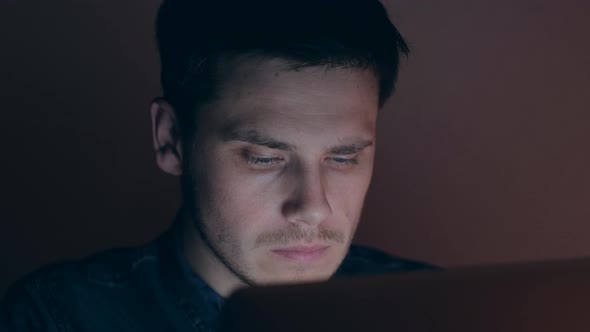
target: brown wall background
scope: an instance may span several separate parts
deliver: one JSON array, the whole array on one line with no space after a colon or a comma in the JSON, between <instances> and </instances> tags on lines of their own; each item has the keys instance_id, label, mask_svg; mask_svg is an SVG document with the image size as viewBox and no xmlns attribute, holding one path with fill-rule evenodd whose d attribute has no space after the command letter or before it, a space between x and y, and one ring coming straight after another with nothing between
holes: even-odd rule
<instances>
[{"instance_id":1,"label":"brown wall background","mask_svg":"<svg viewBox=\"0 0 590 332\"><path fill-rule=\"evenodd\" d=\"M590 3L580 0L479 0L421 1L391 0L384 2L394 20L413 47L413 54L403 67L397 94L382 113L375 177L357 239L396 254L445 266L590 256L590 154L587 148L590 137L590 20ZM151 238L166 227L174 215L179 197L175 179L159 173L152 159L148 103L159 94L158 60L153 39L153 20L159 0L98 1L37 1L3 0L0 12L0 81L2 162L0 166L0 294L9 282L51 261L81 257L104 248L138 244Z\"/></svg>"}]
</instances>

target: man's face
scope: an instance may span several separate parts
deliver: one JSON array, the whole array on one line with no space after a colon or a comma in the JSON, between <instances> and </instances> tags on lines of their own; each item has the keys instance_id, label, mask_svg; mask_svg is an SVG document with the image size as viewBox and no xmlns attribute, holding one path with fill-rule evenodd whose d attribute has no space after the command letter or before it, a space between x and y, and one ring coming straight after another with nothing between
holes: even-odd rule
<instances>
[{"instance_id":1,"label":"man's face","mask_svg":"<svg viewBox=\"0 0 590 332\"><path fill-rule=\"evenodd\" d=\"M376 80L370 72L356 69L330 69L315 67L287 71L280 60L247 60L237 65L223 82L217 99L200 110L199 131L189 149L190 171L196 195L193 208L198 207L200 219L197 223L210 248L221 262L243 281L256 284L295 282L327 279L333 274L346 254L360 217L364 199L371 178L375 144L375 130L378 107L378 89Z\"/></svg>"}]
</instances>

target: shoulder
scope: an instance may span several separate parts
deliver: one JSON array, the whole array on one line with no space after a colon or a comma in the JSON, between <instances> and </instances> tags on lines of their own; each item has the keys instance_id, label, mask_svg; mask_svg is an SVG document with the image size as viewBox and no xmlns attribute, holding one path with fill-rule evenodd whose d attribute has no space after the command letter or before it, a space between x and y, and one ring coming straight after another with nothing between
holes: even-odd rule
<instances>
[{"instance_id":1,"label":"shoulder","mask_svg":"<svg viewBox=\"0 0 590 332\"><path fill-rule=\"evenodd\" d=\"M67 321L66 317L77 316L82 309L77 304L83 302L103 302L107 297L112 298L124 297L126 292L130 291L130 285L134 285L138 275L136 271L140 266L144 268L147 262L156 259L156 254L152 244L140 247L113 249L101 252L80 260L55 263L41 268L18 281L9 287L0 304L0 328L4 323L15 327L19 330L25 326L37 326L47 328L51 326L57 326Z\"/></svg>"},{"instance_id":2,"label":"shoulder","mask_svg":"<svg viewBox=\"0 0 590 332\"><path fill-rule=\"evenodd\" d=\"M157 260L157 252L153 245L149 244L144 246L125 248L110 249L92 255L82 259L61 262L48 265L30 274L15 284L15 286L21 286L31 290L47 288L55 288L55 290L63 291L67 288L72 288L90 286L94 285L114 288L123 287L134 278L135 272L139 266L146 262Z\"/></svg>"},{"instance_id":3,"label":"shoulder","mask_svg":"<svg viewBox=\"0 0 590 332\"><path fill-rule=\"evenodd\" d=\"M347 255L343 261L336 274L339 276L343 276L366 275L383 273L404 272L423 270L433 270L440 269L433 265L418 261L401 258L393 256L383 251L366 246L358 245L351 245Z\"/></svg>"}]
</instances>

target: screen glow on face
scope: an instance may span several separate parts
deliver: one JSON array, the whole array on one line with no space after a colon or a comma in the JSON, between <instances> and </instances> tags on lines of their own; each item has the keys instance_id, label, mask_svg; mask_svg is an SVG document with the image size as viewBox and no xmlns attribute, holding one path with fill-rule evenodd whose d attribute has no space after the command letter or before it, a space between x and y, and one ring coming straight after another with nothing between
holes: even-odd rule
<instances>
[{"instance_id":1,"label":"screen glow on face","mask_svg":"<svg viewBox=\"0 0 590 332\"><path fill-rule=\"evenodd\" d=\"M219 99L203 108L201 123L205 123L196 143L200 147L191 158L199 166L192 170L198 195L199 225L214 258L210 261L230 271L240 280L255 284L263 284L326 279L335 271L345 255L359 220L365 195L372 175L378 97L376 80L371 73L352 69L329 69L312 67L296 71L281 70L279 59L250 63L246 61L235 67L230 78L223 83Z\"/></svg>"}]
</instances>

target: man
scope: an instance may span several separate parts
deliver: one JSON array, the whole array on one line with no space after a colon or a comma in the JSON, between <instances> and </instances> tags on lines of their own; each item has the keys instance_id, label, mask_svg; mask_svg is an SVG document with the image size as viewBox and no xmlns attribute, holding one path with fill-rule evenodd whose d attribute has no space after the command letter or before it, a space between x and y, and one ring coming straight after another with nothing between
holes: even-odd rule
<instances>
[{"instance_id":1,"label":"man","mask_svg":"<svg viewBox=\"0 0 590 332\"><path fill-rule=\"evenodd\" d=\"M165 172L179 177L183 195L183 204L171 229L153 242L142 247L107 251L79 262L70 262L48 267L17 283L9 290L1 310L1 324L18 330L71 331L215 331L223 302L237 287L318 281L337 276L422 269L427 265L396 259L373 249L350 246L372 175L378 112L393 91L400 57L408 48L377 0L220 1L212 0L166 0L160 9L157 21L157 36L161 58L163 97L152 102L153 142L158 166Z\"/></svg>"}]
</instances>

